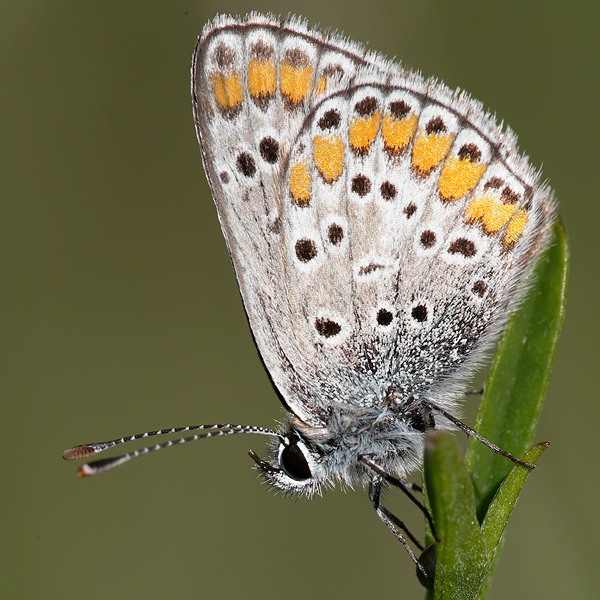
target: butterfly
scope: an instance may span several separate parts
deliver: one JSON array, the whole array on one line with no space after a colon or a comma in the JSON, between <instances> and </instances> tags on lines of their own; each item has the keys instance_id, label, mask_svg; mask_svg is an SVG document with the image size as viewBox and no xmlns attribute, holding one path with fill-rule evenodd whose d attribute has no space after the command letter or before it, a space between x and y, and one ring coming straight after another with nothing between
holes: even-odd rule
<instances>
[{"instance_id":1,"label":"butterfly","mask_svg":"<svg viewBox=\"0 0 600 600\"><path fill-rule=\"evenodd\" d=\"M273 486L287 493L311 496L334 484L369 485L371 499L379 517L408 548L396 518L380 504L381 491L388 483L407 490L406 475L421 466L426 432L459 427L517 463L531 467L482 438L459 420L460 404L469 380L528 290L535 262L548 244L557 209L552 192L517 149L515 135L501 129L479 103L342 38L312 29L301 18L280 19L253 13L243 18L221 16L205 26L194 53L192 71L193 112L202 158L255 343L285 410L279 429L219 424L161 430L67 450L64 458L90 456L125 441L166 433L199 430L207 432L82 466L83 476L104 471L145 452L195 439L237 433L256 433L271 437L265 459L249 451L260 472Z\"/></svg>"}]
</instances>

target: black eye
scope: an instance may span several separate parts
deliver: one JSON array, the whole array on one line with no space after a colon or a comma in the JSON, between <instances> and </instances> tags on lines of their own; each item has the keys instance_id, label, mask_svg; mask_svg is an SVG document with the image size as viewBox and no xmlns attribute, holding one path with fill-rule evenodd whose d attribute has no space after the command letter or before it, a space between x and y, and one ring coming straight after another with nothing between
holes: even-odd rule
<instances>
[{"instance_id":1,"label":"black eye","mask_svg":"<svg viewBox=\"0 0 600 600\"><path fill-rule=\"evenodd\" d=\"M303 481L312 477L308 463L302 451L296 443L293 443L284 447L280 456L280 465L284 472L291 478L297 481Z\"/></svg>"}]
</instances>

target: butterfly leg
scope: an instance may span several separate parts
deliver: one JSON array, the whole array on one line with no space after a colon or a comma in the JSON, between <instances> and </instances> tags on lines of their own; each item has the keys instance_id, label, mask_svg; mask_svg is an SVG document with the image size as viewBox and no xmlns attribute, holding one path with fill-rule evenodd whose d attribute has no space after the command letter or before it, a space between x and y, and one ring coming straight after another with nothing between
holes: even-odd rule
<instances>
[{"instance_id":1,"label":"butterfly leg","mask_svg":"<svg viewBox=\"0 0 600 600\"><path fill-rule=\"evenodd\" d=\"M369 497L375 510L382 520L394 532L387 520L388 520L397 528L401 529L412 542L421 550L423 550L423 545L415 538L402 521L389 511L380 503L380 499L382 486L382 477L376 477L370 485L369 490ZM401 541L406 545L405 541L399 540Z\"/></svg>"},{"instance_id":2,"label":"butterfly leg","mask_svg":"<svg viewBox=\"0 0 600 600\"><path fill-rule=\"evenodd\" d=\"M409 499L421 510L429 524L431 532L435 540L440 541L437 537L432 517L430 511L408 490L414 490L422 493L420 486L407 482L403 482L388 473L378 465L372 461L366 456L362 456L362 461L377 474L379 478L396 487L406 494ZM410 534L406 529L404 529L411 539L418 545L421 550L423 549Z\"/></svg>"},{"instance_id":3,"label":"butterfly leg","mask_svg":"<svg viewBox=\"0 0 600 600\"><path fill-rule=\"evenodd\" d=\"M408 554L415 564L425 577L430 577L418 560L404 536L398 529L402 530L418 548L422 551L423 547L415 538L401 521L393 514L380 504L380 500L383 480L380 476L376 475L370 484L369 489L369 497L378 516L393 534L395 538L403 544Z\"/></svg>"}]
</instances>

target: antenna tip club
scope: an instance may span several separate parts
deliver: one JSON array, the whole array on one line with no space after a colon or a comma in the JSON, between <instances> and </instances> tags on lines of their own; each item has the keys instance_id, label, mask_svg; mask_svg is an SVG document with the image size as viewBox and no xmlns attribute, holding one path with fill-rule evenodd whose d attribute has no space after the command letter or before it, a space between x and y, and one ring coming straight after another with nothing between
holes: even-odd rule
<instances>
[{"instance_id":1,"label":"antenna tip club","mask_svg":"<svg viewBox=\"0 0 600 600\"><path fill-rule=\"evenodd\" d=\"M86 464L85 464L78 468L77 474L81 477L87 477L95 474L96 472L90 465Z\"/></svg>"},{"instance_id":2,"label":"antenna tip club","mask_svg":"<svg viewBox=\"0 0 600 600\"><path fill-rule=\"evenodd\" d=\"M68 460L74 460L88 457L93 455L96 453L96 449L90 445L81 445L65 450L62 455L63 459Z\"/></svg>"}]
</instances>

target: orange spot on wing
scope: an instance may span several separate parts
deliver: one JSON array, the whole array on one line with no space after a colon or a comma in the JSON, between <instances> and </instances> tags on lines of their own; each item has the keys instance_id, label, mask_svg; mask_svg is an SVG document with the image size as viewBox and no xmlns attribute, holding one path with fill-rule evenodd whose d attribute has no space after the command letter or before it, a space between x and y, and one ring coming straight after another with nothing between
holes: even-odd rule
<instances>
[{"instance_id":1,"label":"orange spot on wing","mask_svg":"<svg viewBox=\"0 0 600 600\"><path fill-rule=\"evenodd\" d=\"M311 90L313 69L309 65L299 66L294 66L288 62L284 62L281 67L280 76L280 87L282 94L292 105L296 105L306 98Z\"/></svg>"},{"instance_id":2,"label":"orange spot on wing","mask_svg":"<svg viewBox=\"0 0 600 600\"><path fill-rule=\"evenodd\" d=\"M382 125L382 135L386 149L391 154L398 154L407 147L415 132L418 121L418 116L414 113L400 119L397 119L387 113L384 117Z\"/></svg>"},{"instance_id":3,"label":"orange spot on wing","mask_svg":"<svg viewBox=\"0 0 600 600\"><path fill-rule=\"evenodd\" d=\"M293 204L302 207L308 206L310 202L312 190L312 182L309 168L304 162L292 164L290 171L289 186Z\"/></svg>"},{"instance_id":4,"label":"orange spot on wing","mask_svg":"<svg viewBox=\"0 0 600 600\"><path fill-rule=\"evenodd\" d=\"M381 111L375 111L370 117L357 117L352 120L349 129L349 143L352 149L361 152L367 152L374 140L379 130L379 126L381 121Z\"/></svg>"},{"instance_id":5,"label":"orange spot on wing","mask_svg":"<svg viewBox=\"0 0 600 600\"><path fill-rule=\"evenodd\" d=\"M465 217L469 223L475 223L482 218L485 213L495 201L493 198L484 195L482 196L477 196L472 198L465 211Z\"/></svg>"},{"instance_id":6,"label":"orange spot on wing","mask_svg":"<svg viewBox=\"0 0 600 600\"><path fill-rule=\"evenodd\" d=\"M276 70L275 63L271 60L260 60L257 58L252 58L249 63L248 68L248 88L251 95L256 98L266 98L271 97L275 94L277 85Z\"/></svg>"},{"instance_id":7,"label":"orange spot on wing","mask_svg":"<svg viewBox=\"0 0 600 600\"><path fill-rule=\"evenodd\" d=\"M454 155L447 159L442 170L438 183L438 187L440 195L443 200L450 201L460 198L472 190L477 184L484 172L487 165L483 163L472 162L469 158L462 159Z\"/></svg>"},{"instance_id":8,"label":"orange spot on wing","mask_svg":"<svg viewBox=\"0 0 600 600\"><path fill-rule=\"evenodd\" d=\"M510 221L504 233L503 242L508 245L512 245L520 238L527 223L528 217L527 210L521 208L513 217Z\"/></svg>"},{"instance_id":9,"label":"orange spot on wing","mask_svg":"<svg viewBox=\"0 0 600 600\"><path fill-rule=\"evenodd\" d=\"M481 222L484 228L487 233L497 233L500 229L506 225L517 209L516 205L512 204L505 204L498 199L485 195L471 199L465 211L465 217L469 223Z\"/></svg>"},{"instance_id":10,"label":"orange spot on wing","mask_svg":"<svg viewBox=\"0 0 600 600\"><path fill-rule=\"evenodd\" d=\"M344 168L344 142L339 134L335 134L327 137L319 135L315 135L313 142L313 154L315 165L326 183L331 183L338 179L342 173Z\"/></svg>"},{"instance_id":11,"label":"orange spot on wing","mask_svg":"<svg viewBox=\"0 0 600 600\"><path fill-rule=\"evenodd\" d=\"M321 94L326 90L327 84L327 77L323 75L321 75L317 84L316 91L317 94Z\"/></svg>"},{"instance_id":12,"label":"orange spot on wing","mask_svg":"<svg viewBox=\"0 0 600 600\"><path fill-rule=\"evenodd\" d=\"M440 133L433 133L429 134L423 133L419 133L413 145L412 162L414 168L418 170L421 174L427 174L434 168L440 164L447 154L452 143L453 137L452 135Z\"/></svg>"},{"instance_id":13,"label":"orange spot on wing","mask_svg":"<svg viewBox=\"0 0 600 600\"><path fill-rule=\"evenodd\" d=\"M216 102L221 109L227 111L232 111L238 108L241 104L243 100L243 92L241 78L237 71L231 71L227 73L217 72L212 73L210 79L212 88L212 92Z\"/></svg>"}]
</instances>

